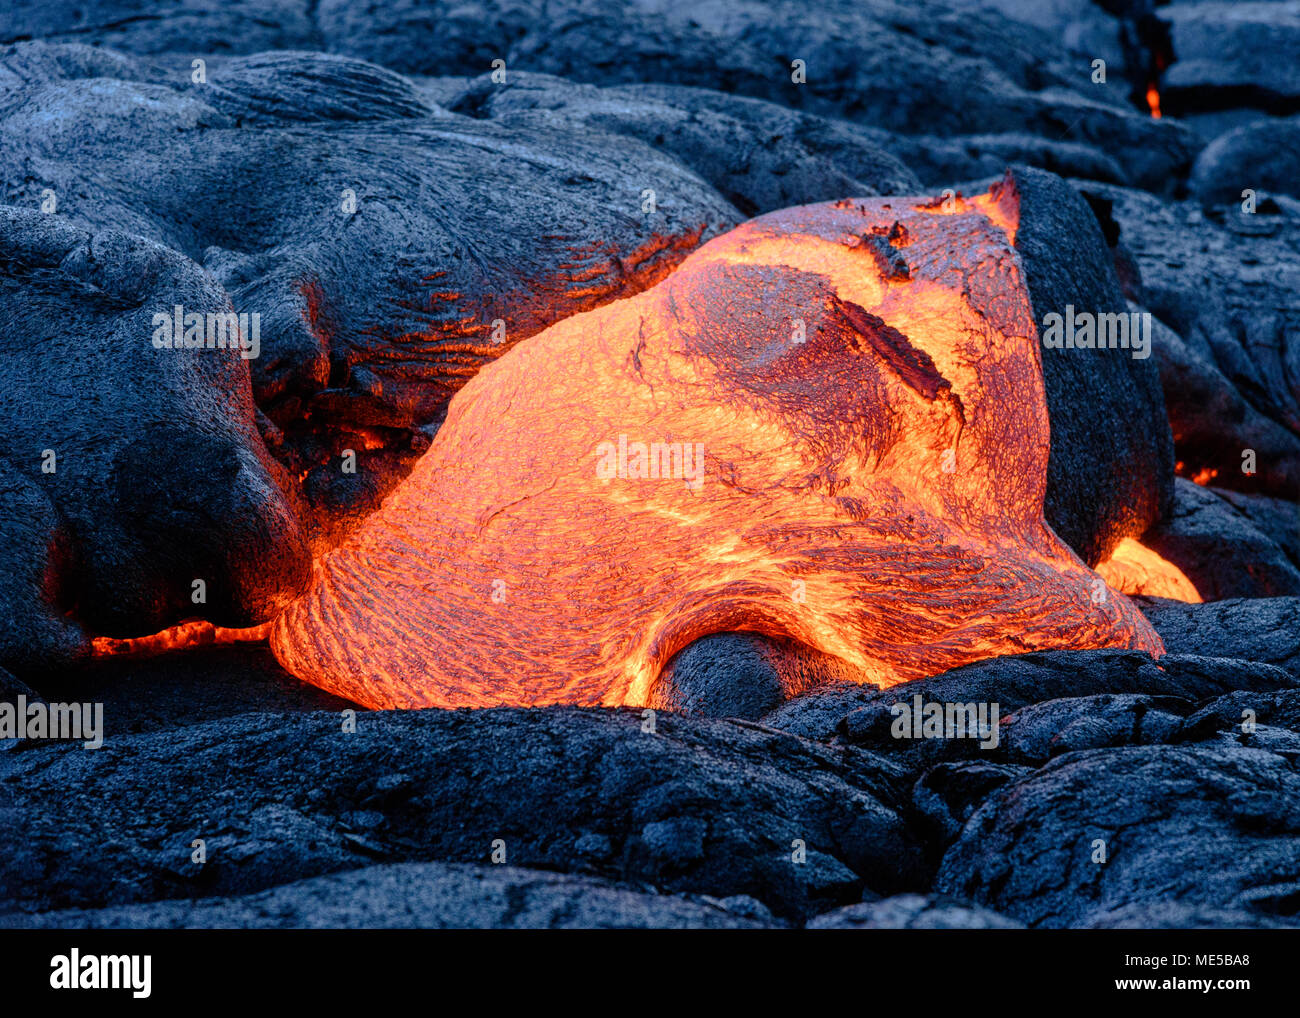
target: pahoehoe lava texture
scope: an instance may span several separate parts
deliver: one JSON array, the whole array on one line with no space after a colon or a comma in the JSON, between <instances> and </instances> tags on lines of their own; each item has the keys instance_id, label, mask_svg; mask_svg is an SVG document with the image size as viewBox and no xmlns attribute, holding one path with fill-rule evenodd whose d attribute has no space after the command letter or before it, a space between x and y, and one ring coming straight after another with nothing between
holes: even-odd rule
<instances>
[{"instance_id":1,"label":"pahoehoe lava texture","mask_svg":"<svg viewBox=\"0 0 1300 1018\"><path fill-rule=\"evenodd\" d=\"M267 445L302 484L314 546L326 547L373 508L422 453L452 394L483 364L554 321L644 288L664 277L694 246L742 218L715 190L684 166L636 139L554 126L522 129L450 114L425 98L409 79L364 62L322 54L269 53L214 62L210 86L120 54L31 42L4 50L0 64L0 181L7 203L35 208L52 190L60 217L89 230L117 228L163 244L198 261L227 292L236 310L260 315L260 355L248 361ZM356 456L356 472L339 469L346 449ZM160 295L157 311L175 303Z\"/></svg>"},{"instance_id":2,"label":"pahoehoe lava texture","mask_svg":"<svg viewBox=\"0 0 1300 1018\"><path fill-rule=\"evenodd\" d=\"M986 194L951 206L929 199L884 198L800 207L763 216L705 245L653 290L555 325L480 372L453 400L446 422L414 473L346 545L319 560L313 589L276 621L271 645L291 672L370 706L645 703L666 660L696 638L731 629L791 640L849 663L859 681L888 685L984 657L1035 649L1121 646L1160 651L1159 639L1125 597L1091 598L1095 577L1052 533L1042 520L1049 437L1037 332L1012 239L1017 215L1015 188L1006 181ZM630 443L676 443L679 455L639 477Z\"/></svg>"},{"instance_id":3,"label":"pahoehoe lava texture","mask_svg":"<svg viewBox=\"0 0 1300 1018\"><path fill-rule=\"evenodd\" d=\"M251 715L114 738L99 751L46 757L44 753L0 753L0 808L7 821L0 835L0 897L5 913L143 902L163 896L218 897L251 893L282 883L384 861L487 862L494 839L505 839L513 866L564 869L672 890L756 896L779 914L802 915L857 899L866 887L877 893L918 888L927 876L919 845L903 820L905 796L895 769L873 753L827 749L792 736L739 722L664 717L654 733L645 732L639 713L557 709L377 713L360 717L356 733L342 733L334 715ZM196 825L207 837L210 864L188 865ZM798 837L807 843L808 865L791 865L789 844ZM44 806L31 807L37 789Z\"/></svg>"},{"instance_id":4,"label":"pahoehoe lava texture","mask_svg":"<svg viewBox=\"0 0 1300 1018\"><path fill-rule=\"evenodd\" d=\"M200 610L221 625L245 626L268 620L301 591L310 576L310 557L285 471L270 457L256 428L248 368L236 350L154 350L150 345L153 312L181 303L194 312L230 312L228 297L199 266L172 249L113 230L91 233L39 212L0 208L0 378L0 417L5 423L0 540L0 663L24 675L65 664L89 651L90 633L125 635L156 631ZM193 598L195 580L203 581L205 601L198 610Z\"/></svg>"},{"instance_id":5,"label":"pahoehoe lava texture","mask_svg":"<svg viewBox=\"0 0 1300 1018\"><path fill-rule=\"evenodd\" d=\"M102 748L0 726L0 927L1300 927L1300 186L1300 4L1201 0L369 0L7 0L0 16L0 700L103 706ZM152 348L153 313L259 314L261 355ZM1044 348L1045 314L1151 312L1151 353ZM898 739L896 707L918 701L996 718L993 732ZM615 475L620 441L666 444L669 475L700 447L703 485ZM307 684L285 670L265 640L225 628L270 618L307 588L275 642ZM395 507L314 570L429 453ZM368 712L365 704L641 703Z\"/></svg>"}]
</instances>

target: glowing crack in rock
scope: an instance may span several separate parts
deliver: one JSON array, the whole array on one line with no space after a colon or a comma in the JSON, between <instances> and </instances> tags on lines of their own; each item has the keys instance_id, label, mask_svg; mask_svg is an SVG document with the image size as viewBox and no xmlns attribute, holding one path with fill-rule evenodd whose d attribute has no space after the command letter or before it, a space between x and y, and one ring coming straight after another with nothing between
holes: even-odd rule
<instances>
[{"instance_id":1,"label":"glowing crack in rock","mask_svg":"<svg viewBox=\"0 0 1300 1018\"><path fill-rule=\"evenodd\" d=\"M1122 594L1092 598L1098 579L1055 537L1042 517L1050 433L1035 324L1017 256L1008 240L1019 218L1013 192L1001 186L966 201L887 198L804 206L766 215L706 244L653 289L555 324L486 367L453 398L446 422L413 472L349 541L317 562L312 588L273 624L271 646L284 667L306 680L371 707L646 703L664 664L687 644L710 633L746 630L790 639L841 659L861 681L885 687L977 660L1035 650L1122 647L1164 652L1156 632Z\"/></svg>"}]
</instances>

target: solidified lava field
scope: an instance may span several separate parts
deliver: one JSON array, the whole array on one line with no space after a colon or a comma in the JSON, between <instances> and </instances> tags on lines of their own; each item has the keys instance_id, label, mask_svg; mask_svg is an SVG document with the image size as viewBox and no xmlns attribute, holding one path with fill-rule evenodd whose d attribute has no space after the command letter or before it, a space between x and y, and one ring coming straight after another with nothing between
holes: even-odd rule
<instances>
[{"instance_id":1,"label":"solidified lava field","mask_svg":"<svg viewBox=\"0 0 1300 1018\"><path fill-rule=\"evenodd\" d=\"M1274 928L1300 926L1300 4L978 0L355 2L351 0L23 0L0 15L0 927Z\"/></svg>"}]
</instances>

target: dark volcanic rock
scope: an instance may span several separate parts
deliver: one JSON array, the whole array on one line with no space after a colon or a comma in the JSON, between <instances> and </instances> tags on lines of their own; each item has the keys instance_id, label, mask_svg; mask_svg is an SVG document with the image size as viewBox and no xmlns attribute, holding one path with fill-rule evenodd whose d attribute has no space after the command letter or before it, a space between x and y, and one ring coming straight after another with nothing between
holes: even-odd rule
<instances>
[{"instance_id":1,"label":"dark volcanic rock","mask_svg":"<svg viewBox=\"0 0 1300 1018\"><path fill-rule=\"evenodd\" d=\"M265 644L244 643L227 646L200 647L151 657L111 656L96 658L83 667L43 678L39 690L48 700L103 703L106 737L178 727L244 714L299 713L363 708L301 681L283 671Z\"/></svg>"},{"instance_id":2,"label":"dark volcanic rock","mask_svg":"<svg viewBox=\"0 0 1300 1018\"><path fill-rule=\"evenodd\" d=\"M1190 183L1191 192L1205 204L1239 205L1246 188L1266 193L1286 193L1300 198L1300 185L1294 169L1300 164L1300 118L1293 117L1286 119L1271 119L1243 126L1227 132L1217 138L1201 151L1194 165Z\"/></svg>"},{"instance_id":3,"label":"dark volcanic rock","mask_svg":"<svg viewBox=\"0 0 1300 1018\"><path fill-rule=\"evenodd\" d=\"M1236 911L1297 923L1295 874L1300 870L1300 777L1291 763L1272 753L1226 745L1185 747L1150 746L1069 753L995 793L975 815L944 858L934 891L963 897L1016 918L1030 926L1057 927L1089 924L1125 907L1160 906L1172 901L1186 907Z\"/></svg>"},{"instance_id":4,"label":"dark volcanic rock","mask_svg":"<svg viewBox=\"0 0 1300 1018\"><path fill-rule=\"evenodd\" d=\"M902 801L895 768L868 753L816 746L785 734L737 723L659 717L654 733L638 712L503 709L475 711L412 711L361 715L350 735L337 716L246 716L166 731L112 737L97 751L25 746L0 757L0 898L25 911L140 903L164 897L236 895L380 861L486 862L497 847L510 865L567 870L650 884L664 891L753 896L781 915L805 914L854 899L864 886L879 894L916 888L926 879L918 847L898 814ZM191 863L194 839L206 841L207 863Z\"/></svg>"},{"instance_id":5,"label":"dark volcanic rock","mask_svg":"<svg viewBox=\"0 0 1300 1018\"><path fill-rule=\"evenodd\" d=\"M939 896L910 894L895 896L877 901L855 904L814 917L806 926L810 929L1023 929L1022 924L987 909Z\"/></svg>"},{"instance_id":6,"label":"dark volcanic rock","mask_svg":"<svg viewBox=\"0 0 1300 1018\"><path fill-rule=\"evenodd\" d=\"M311 48L316 34L311 16L312 0L223 0L219 5L207 0L170 0L164 5L153 5L133 0L11 0L0 15L0 43L39 39L85 42L146 54L176 52L208 57L213 54L254 52L268 49Z\"/></svg>"},{"instance_id":7,"label":"dark volcanic rock","mask_svg":"<svg viewBox=\"0 0 1300 1018\"><path fill-rule=\"evenodd\" d=\"M1212 470L1215 485L1247 492L1257 492L1294 501L1300 498L1300 308L1293 296L1300 291L1300 204L1286 198L1259 202L1254 213L1245 213L1239 203L1210 219L1197 202L1170 203L1143 192L1096 183L1077 182L1090 201L1105 201L1119 230L1119 241L1130 254L1141 281L1129 295L1177 333L1185 346L1170 365L1166 363L1166 344L1155 338L1177 457L1187 477ZM1254 450L1254 474L1247 473L1246 450ZM1217 379L1226 379L1232 392L1223 392Z\"/></svg>"},{"instance_id":8,"label":"dark volcanic rock","mask_svg":"<svg viewBox=\"0 0 1300 1018\"><path fill-rule=\"evenodd\" d=\"M1227 503L1281 550L1293 565L1300 567L1300 507L1296 503L1264 496L1252 495L1213 487L1214 494Z\"/></svg>"},{"instance_id":9,"label":"dark volcanic rock","mask_svg":"<svg viewBox=\"0 0 1300 1018\"><path fill-rule=\"evenodd\" d=\"M1152 528L1141 538L1144 545L1181 569L1205 601L1246 596L1253 598L1300 595L1300 570L1284 550L1246 516L1213 491L1179 477L1177 483L1175 503L1171 517ZM1291 505L1293 525L1300 529L1300 508Z\"/></svg>"},{"instance_id":10,"label":"dark volcanic rock","mask_svg":"<svg viewBox=\"0 0 1300 1018\"><path fill-rule=\"evenodd\" d=\"M1003 720L1001 734L1006 756L1017 763L1041 764L1064 753L1082 750L1130 745L1162 744L1176 741L1182 730L1182 721L1195 707L1190 701L1177 697L1130 694L1102 694L1093 696L1061 698L1027 706L1014 712Z\"/></svg>"},{"instance_id":11,"label":"dark volcanic rock","mask_svg":"<svg viewBox=\"0 0 1300 1018\"><path fill-rule=\"evenodd\" d=\"M1084 697L1108 694L1137 694L1150 697L1177 697L1195 702L1238 689L1265 691L1289 688L1298 681L1280 668L1253 662L1169 654L1157 661L1140 652L1116 650L1035 653L987 660L887 689L843 684L829 685L797 697L761 718L763 724L808 738L856 744L882 753L914 773L949 759L1001 759L995 746L981 747L981 740L970 738L895 738L890 729L896 717L889 709L897 703L912 704L918 695L924 703L996 704L1003 725L1011 713L1029 705L1066 697Z\"/></svg>"},{"instance_id":12,"label":"dark volcanic rock","mask_svg":"<svg viewBox=\"0 0 1300 1018\"><path fill-rule=\"evenodd\" d=\"M1152 901L1091 913L1089 918L1077 927L1087 929L1257 929L1288 928L1294 925L1283 920L1275 920L1258 912L1244 909L1222 909L1192 904L1162 901Z\"/></svg>"},{"instance_id":13,"label":"dark volcanic rock","mask_svg":"<svg viewBox=\"0 0 1300 1018\"><path fill-rule=\"evenodd\" d=\"M1278 493L1292 492L1300 481L1300 440L1280 423L1264 415L1251 404L1215 364L1211 357L1196 350L1155 316L1152 320L1154 356L1157 362L1180 470L1187 477L1207 471L1217 484ZM1248 465L1247 449L1254 452L1255 474L1244 473ZM1139 306L1130 303L1130 310L1142 311Z\"/></svg>"},{"instance_id":14,"label":"dark volcanic rock","mask_svg":"<svg viewBox=\"0 0 1300 1018\"><path fill-rule=\"evenodd\" d=\"M21 695L27 697L30 702L40 698L37 693L3 669L0 669L0 702L16 703L16 698Z\"/></svg>"},{"instance_id":15,"label":"dark volcanic rock","mask_svg":"<svg viewBox=\"0 0 1300 1018\"><path fill-rule=\"evenodd\" d=\"M940 187L961 181L971 181L1000 175L1008 164L1030 165L1062 176L1124 184L1128 182L1128 175L1114 159L1091 145L1039 137L1023 133L1009 132L1004 134L939 136L893 134L881 141L882 146L899 158L928 186Z\"/></svg>"},{"instance_id":16,"label":"dark volcanic rock","mask_svg":"<svg viewBox=\"0 0 1300 1018\"><path fill-rule=\"evenodd\" d=\"M318 15L327 48L378 62L406 72L433 75L485 73L496 58L510 70L541 72L598 85L652 82L708 88L766 100L902 134L1037 136L1049 142L1085 143L1115 155L1129 178L1146 186L1163 187L1190 159L1195 143L1190 131L1172 120L1154 121L1127 106L1122 78L1108 86L1091 84L1089 67L1036 29L987 11L956 10L938 3L920 2L904 6L875 0L835 0L812 7L794 0L737 5L731 0L704 0L686 7L665 0L629 7L614 0L571 0L543 5L513 0L469 5L438 2L353 3L348 0L325 0ZM804 82L795 82L795 60L803 61Z\"/></svg>"},{"instance_id":17,"label":"dark volcanic rock","mask_svg":"<svg viewBox=\"0 0 1300 1018\"><path fill-rule=\"evenodd\" d=\"M409 928L460 929L749 928L772 924L727 909L727 902L647 893L596 879L508 867L431 863L411 863L374 866L298 881L253 894L225 898L170 900L95 910L68 910L40 914L0 913L0 928L279 928L300 929Z\"/></svg>"},{"instance_id":18,"label":"dark volcanic rock","mask_svg":"<svg viewBox=\"0 0 1300 1018\"><path fill-rule=\"evenodd\" d=\"M632 137L667 153L695 171L746 215L849 196L916 193L922 185L907 167L879 144L879 133L841 121L792 110L767 102L704 89L665 85L595 88L547 75L515 72L500 86L484 75L453 91L444 85L437 94L447 108L515 127L576 127Z\"/></svg>"},{"instance_id":19,"label":"dark volcanic rock","mask_svg":"<svg viewBox=\"0 0 1300 1018\"><path fill-rule=\"evenodd\" d=\"M1172 501L1173 451L1155 361L1136 357L1136 349L1057 349L1042 347L1041 354L1052 434L1044 515L1054 531L1090 565L1100 563L1123 537L1137 537L1164 514ZM1099 222L1084 200L1068 184L1042 171L1021 167L1011 171L1021 210L1014 245L1020 254L1040 335L1046 332L1048 315L1127 313L1127 308Z\"/></svg>"},{"instance_id":20,"label":"dark volcanic rock","mask_svg":"<svg viewBox=\"0 0 1300 1018\"><path fill-rule=\"evenodd\" d=\"M1238 691L1213 699L1185 721L1184 730L1188 737L1197 737L1212 732L1226 732L1246 736L1250 733L1242 728L1246 711L1250 711L1250 720L1260 725L1277 726L1300 734L1300 690L1291 689L1271 692Z\"/></svg>"},{"instance_id":21,"label":"dark volcanic rock","mask_svg":"<svg viewBox=\"0 0 1300 1018\"><path fill-rule=\"evenodd\" d=\"M229 313L226 294L200 267L174 250L112 230L91 233L42 212L0 208L0 375L0 419L5 427L6 512L0 527L5 567L0 586L0 661L22 674L62 664L86 652L88 637L81 627L118 636L150 633L196 613L227 627L264 622L296 596L309 575L310 561L283 470L269 456L256 429L247 363L236 349L156 349L153 316L181 303L191 313ZM196 580L203 580L203 601L194 593Z\"/></svg>"},{"instance_id":22,"label":"dark volcanic rock","mask_svg":"<svg viewBox=\"0 0 1300 1018\"><path fill-rule=\"evenodd\" d=\"M661 279L699 242L740 217L720 195L682 165L633 138L533 126L517 129L438 111L396 75L357 61L311 54L278 54L213 64L205 84L193 84L186 71L149 73L142 65L106 76L101 57L29 43L6 55L18 64L0 107L0 186L11 203L36 208L48 188L57 195L59 216L88 228L118 227L152 238L199 261L228 293L237 311L260 314L260 355L249 362L269 446L296 477L316 513L314 532L327 542L374 506L423 451L452 394L486 362L560 318L638 291Z\"/></svg>"},{"instance_id":23,"label":"dark volcanic rock","mask_svg":"<svg viewBox=\"0 0 1300 1018\"><path fill-rule=\"evenodd\" d=\"M1300 681L1300 597L1278 597L1266 599L1233 599L1204 604L1193 604L1157 598L1137 599L1142 611L1156 629L1171 654L1218 654L1280 666Z\"/></svg>"},{"instance_id":24,"label":"dark volcanic rock","mask_svg":"<svg viewBox=\"0 0 1300 1018\"><path fill-rule=\"evenodd\" d=\"M913 805L930 829L931 838L926 845L932 850L936 844L941 849L956 839L974 811L996 790L1011 781L1029 775L1033 769L1027 767L976 760L939 763L925 771L912 789Z\"/></svg>"},{"instance_id":25,"label":"dark volcanic rock","mask_svg":"<svg viewBox=\"0 0 1300 1018\"><path fill-rule=\"evenodd\" d=\"M851 682L853 669L837 658L790 640L768 638L756 633L719 633L697 640L674 656L666 665L650 695L652 707L708 717L758 718L808 689L830 682Z\"/></svg>"},{"instance_id":26,"label":"dark volcanic rock","mask_svg":"<svg viewBox=\"0 0 1300 1018\"><path fill-rule=\"evenodd\" d=\"M1161 88L1164 105L1171 111L1250 105L1282 111L1294 111L1300 103L1300 7L1293 2L1202 2L1173 4L1157 8L1158 16L1168 24L1175 61L1162 78Z\"/></svg>"}]
</instances>

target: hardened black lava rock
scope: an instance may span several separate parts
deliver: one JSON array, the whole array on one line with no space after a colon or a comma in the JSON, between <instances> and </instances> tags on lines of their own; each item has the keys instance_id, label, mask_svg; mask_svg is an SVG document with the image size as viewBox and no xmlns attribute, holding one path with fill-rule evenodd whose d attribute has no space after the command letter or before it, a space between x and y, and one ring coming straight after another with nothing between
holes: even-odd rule
<instances>
[{"instance_id":1,"label":"hardened black lava rock","mask_svg":"<svg viewBox=\"0 0 1300 1018\"><path fill-rule=\"evenodd\" d=\"M906 5L867 0L832 0L812 6L792 0L737 5L731 0L706 0L686 6L664 0L629 7L614 0L569 0L544 5L501 0L470 4L403 0L382 3L324 0L318 14L326 48L422 75L481 74L498 58L507 70L543 72L595 85L657 83L714 89L844 119L903 136L1018 138L1027 154L1025 139L1039 138L1049 153L1057 143L1089 145L1114 157L1130 181L1162 189L1190 160L1196 144L1190 130L1172 121L1154 121L1128 104L1129 83L1121 77L1094 84L1091 66L1037 29L992 12L923 1Z\"/></svg>"},{"instance_id":2,"label":"hardened black lava rock","mask_svg":"<svg viewBox=\"0 0 1300 1018\"><path fill-rule=\"evenodd\" d=\"M1300 182L1296 178L1295 167L1300 164L1300 117L1268 119L1238 127L1221 135L1204 148L1197 156L1189 183L1190 190L1205 205L1239 205L1250 197L1243 192L1254 191L1259 201L1269 194L1286 194L1300 198Z\"/></svg>"},{"instance_id":3,"label":"hardened black lava rock","mask_svg":"<svg viewBox=\"0 0 1300 1018\"><path fill-rule=\"evenodd\" d=\"M1170 517L1150 529L1141 539L1144 545L1178 567L1189 578L1204 601L1238 597L1263 598L1300 595L1300 561L1296 557L1295 542L1300 539L1300 510L1293 503L1236 495L1244 509L1240 509L1213 490L1178 477L1174 507ZM1246 514L1252 510L1262 519L1262 526Z\"/></svg>"},{"instance_id":4,"label":"hardened black lava rock","mask_svg":"<svg viewBox=\"0 0 1300 1018\"><path fill-rule=\"evenodd\" d=\"M715 633L692 642L665 665L652 690L650 702L653 707L704 717L759 718L807 690L832 682L852 682L853 670L841 660L788 639L771 638L757 633Z\"/></svg>"},{"instance_id":5,"label":"hardened black lava rock","mask_svg":"<svg viewBox=\"0 0 1300 1018\"><path fill-rule=\"evenodd\" d=\"M1022 924L990 910L941 896L910 894L855 904L814 917L806 926L810 929L1022 929Z\"/></svg>"},{"instance_id":6,"label":"hardened black lava rock","mask_svg":"<svg viewBox=\"0 0 1300 1018\"><path fill-rule=\"evenodd\" d=\"M0 662L23 677L66 663L87 652L89 632L131 636L156 631L183 618L200 614L223 626L245 626L268 620L297 595L309 576L310 558L284 471L268 454L255 426L248 367L239 349L172 349L155 346L155 315L182 304L190 313L223 314L232 311L225 293L198 265L173 249L113 230L87 232L52 214L0 206L0 420L4 423L5 512L0 519L0 546L6 555L0 581Z\"/></svg>"},{"instance_id":7,"label":"hardened black lava rock","mask_svg":"<svg viewBox=\"0 0 1300 1018\"><path fill-rule=\"evenodd\" d=\"M1138 537L1171 509L1173 491L1173 447L1153 349L1051 349L1044 343L1041 354L1052 435L1044 516L1055 532L1091 566L1103 560L1123 537ZM1014 243L1022 261L1039 333L1046 339L1051 314L1063 323L1078 315L1129 314L1098 217L1079 194L1061 179L1038 169L1016 166L1010 174L1021 208Z\"/></svg>"},{"instance_id":8,"label":"hardened black lava rock","mask_svg":"<svg viewBox=\"0 0 1300 1018\"><path fill-rule=\"evenodd\" d=\"M1237 912L1258 917L1263 925L1276 918L1295 920L1300 864L1300 779L1293 761L1275 753L1226 743L1182 746L1140 746L1066 753L1027 777L1005 784L977 811L943 859L934 890L971 900L1034 927L1063 927L1103 923L1118 910L1167 904Z\"/></svg>"},{"instance_id":9,"label":"hardened black lava rock","mask_svg":"<svg viewBox=\"0 0 1300 1018\"><path fill-rule=\"evenodd\" d=\"M1172 655L1220 655L1279 666L1300 681L1300 597L1274 597L1270 598L1237 598L1199 604L1156 598L1139 598L1138 603Z\"/></svg>"},{"instance_id":10,"label":"hardened black lava rock","mask_svg":"<svg viewBox=\"0 0 1300 1018\"><path fill-rule=\"evenodd\" d=\"M918 846L902 815L907 797L896 768L868 752L825 747L749 724L617 711L553 708L361 713L352 732L345 731L346 715L246 715L164 730L108 737L99 751L30 744L0 756L0 899L20 911L142 903L165 897L242 895L301 879L388 862L504 862L653 885L663 891L752 896L783 916L801 917L858 899L865 887L877 894L922 889L929 878ZM192 863L195 839L205 842L206 863Z\"/></svg>"},{"instance_id":11,"label":"hardened black lava rock","mask_svg":"<svg viewBox=\"0 0 1300 1018\"><path fill-rule=\"evenodd\" d=\"M1173 113L1243 106L1284 113L1300 108L1300 18L1293 3L1204 2L1178 3L1156 7L1157 16L1167 24L1174 60L1160 80L1164 105Z\"/></svg>"},{"instance_id":12,"label":"hardened black lava rock","mask_svg":"<svg viewBox=\"0 0 1300 1018\"><path fill-rule=\"evenodd\" d=\"M1295 501L1300 500L1300 309L1293 296L1300 291L1300 204L1284 196L1260 200L1253 206L1240 201L1206 212L1198 201L1170 202L1138 190L1082 181L1075 183L1091 202L1104 204L1134 273L1128 296L1169 329L1156 332L1156 353L1181 475L1191 477L1207 472L1215 486ZM1252 186L1248 178L1241 178L1238 191Z\"/></svg>"},{"instance_id":13,"label":"hardened black lava rock","mask_svg":"<svg viewBox=\"0 0 1300 1018\"><path fill-rule=\"evenodd\" d=\"M9 72L0 113L0 186L9 203L35 209L52 192L60 220L92 230L116 228L147 237L197 261L241 312L260 315L260 355L248 362L268 446L303 485L315 544L328 543L373 508L426 448L450 398L481 366L554 321L645 288L662 278L702 240L742 218L717 192L679 162L633 138L558 127L515 128L446 112L423 98L410 81L374 65L322 54L281 53L210 61L199 83L187 66L161 68L80 48L33 43L11 48L1 59ZM160 308L179 302L178 295L160 295Z\"/></svg>"},{"instance_id":14,"label":"hardened black lava rock","mask_svg":"<svg viewBox=\"0 0 1300 1018\"><path fill-rule=\"evenodd\" d=\"M888 689L842 683L827 684L795 698L761 717L760 723L810 739L857 746L883 754L913 777L942 762L976 759L1023 763L1003 745L1003 726L1023 708L1062 698L1113 697L1120 693L1133 698L1118 705L1127 716L1162 698L1176 697L1194 703L1235 690L1270 692L1295 686L1299 681L1281 667L1249 661L1171 654L1156 660L1141 652L1115 650L1034 653L986 660ZM899 708L914 706L918 697L922 703L985 705L984 723L999 722L997 731L974 738L898 738L894 732ZM1084 705L1085 713L1096 710L1100 724L1109 701L1100 700ZM1035 740L1049 739L1060 730L1049 720ZM1073 715L1059 715L1063 727Z\"/></svg>"},{"instance_id":15,"label":"hardened black lava rock","mask_svg":"<svg viewBox=\"0 0 1300 1018\"><path fill-rule=\"evenodd\" d=\"M368 929L561 929L634 928L742 929L781 925L750 899L713 899L653 893L593 878L506 866L429 863L398 863L363 867L280 885L257 893L227 897L171 900L90 910L73 909L39 914L0 913L0 928L137 929L193 928ZM949 916L947 909L940 916L917 915L916 922L932 922Z\"/></svg>"},{"instance_id":16,"label":"hardened black lava rock","mask_svg":"<svg viewBox=\"0 0 1300 1018\"><path fill-rule=\"evenodd\" d=\"M601 88L543 74L513 72L499 85L488 74L462 83L446 78L431 91L449 110L519 128L574 128L633 137L664 152L695 171L747 217L790 206L857 196L918 193L922 184L905 165L883 148L879 133L846 122L782 107L774 103L698 88L657 84Z\"/></svg>"}]
</instances>

